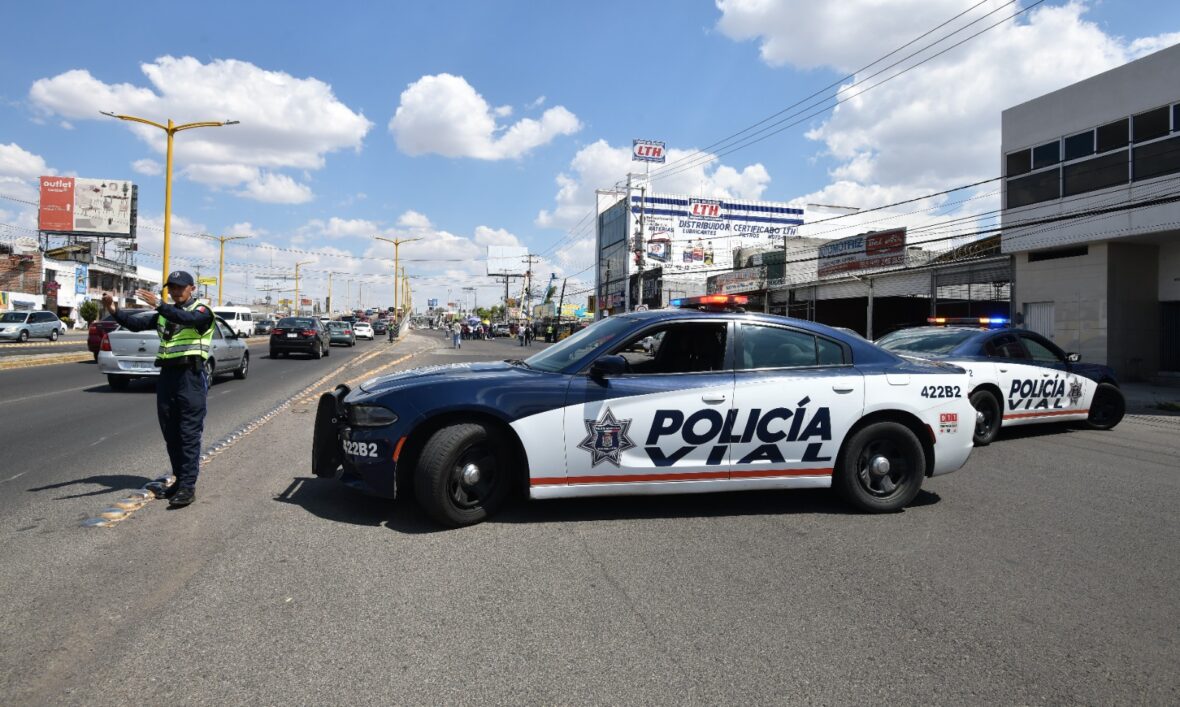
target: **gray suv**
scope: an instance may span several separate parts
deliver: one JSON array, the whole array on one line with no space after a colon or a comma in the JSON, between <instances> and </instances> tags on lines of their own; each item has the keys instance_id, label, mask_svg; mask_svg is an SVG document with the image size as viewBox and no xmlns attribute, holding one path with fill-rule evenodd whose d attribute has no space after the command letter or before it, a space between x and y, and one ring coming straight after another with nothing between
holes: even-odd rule
<instances>
[{"instance_id":1,"label":"gray suv","mask_svg":"<svg viewBox=\"0 0 1180 707\"><path fill-rule=\"evenodd\" d=\"M44 311L32 311L30 312L7 312L0 316L0 340L13 340L24 342L31 338L46 338L55 342L65 331L65 326L52 312Z\"/></svg>"}]
</instances>

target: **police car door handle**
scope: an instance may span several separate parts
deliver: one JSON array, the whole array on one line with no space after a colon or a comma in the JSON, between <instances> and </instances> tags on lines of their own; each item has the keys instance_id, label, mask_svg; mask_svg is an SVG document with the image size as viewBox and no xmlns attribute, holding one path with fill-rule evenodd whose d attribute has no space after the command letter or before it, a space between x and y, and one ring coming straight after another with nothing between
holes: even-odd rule
<instances>
[{"instance_id":1,"label":"police car door handle","mask_svg":"<svg viewBox=\"0 0 1180 707\"><path fill-rule=\"evenodd\" d=\"M701 398L703 402L708 403L720 403L724 402L727 398L726 394L704 394Z\"/></svg>"},{"instance_id":2,"label":"police car door handle","mask_svg":"<svg viewBox=\"0 0 1180 707\"><path fill-rule=\"evenodd\" d=\"M1003 367L1000 367L998 370L1001 372L1007 372L1008 369Z\"/></svg>"},{"instance_id":3,"label":"police car door handle","mask_svg":"<svg viewBox=\"0 0 1180 707\"><path fill-rule=\"evenodd\" d=\"M848 386L842 386L834 385L832 388L834 392L842 394L851 393L854 389L854 387Z\"/></svg>"}]
</instances>

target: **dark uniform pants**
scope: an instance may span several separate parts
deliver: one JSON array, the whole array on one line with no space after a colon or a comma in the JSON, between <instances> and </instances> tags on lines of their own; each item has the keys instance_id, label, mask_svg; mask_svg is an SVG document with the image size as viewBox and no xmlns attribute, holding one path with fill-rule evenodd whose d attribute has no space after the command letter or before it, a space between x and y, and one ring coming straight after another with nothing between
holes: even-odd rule
<instances>
[{"instance_id":1,"label":"dark uniform pants","mask_svg":"<svg viewBox=\"0 0 1180 707\"><path fill-rule=\"evenodd\" d=\"M194 487L199 473L199 461L204 419L206 412L207 383L203 367L194 368L187 366L163 366L157 384L157 406L159 423L164 437L173 472L180 487Z\"/></svg>"}]
</instances>

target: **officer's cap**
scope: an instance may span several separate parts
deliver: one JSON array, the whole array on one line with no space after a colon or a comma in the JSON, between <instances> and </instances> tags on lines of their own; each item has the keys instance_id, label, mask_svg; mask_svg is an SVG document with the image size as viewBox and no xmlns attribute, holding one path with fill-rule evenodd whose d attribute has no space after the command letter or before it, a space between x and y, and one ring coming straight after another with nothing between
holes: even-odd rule
<instances>
[{"instance_id":1,"label":"officer's cap","mask_svg":"<svg viewBox=\"0 0 1180 707\"><path fill-rule=\"evenodd\" d=\"M184 271L173 271L168 276L166 283L168 285L189 286L193 286L195 282L191 274Z\"/></svg>"}]
</instances>

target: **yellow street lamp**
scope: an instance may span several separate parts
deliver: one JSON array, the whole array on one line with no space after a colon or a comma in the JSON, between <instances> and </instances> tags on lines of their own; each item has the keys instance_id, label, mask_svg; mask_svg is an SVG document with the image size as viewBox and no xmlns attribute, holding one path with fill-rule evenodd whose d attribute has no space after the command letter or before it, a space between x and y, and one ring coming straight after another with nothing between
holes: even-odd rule
<instances>
[{"instance_id":1,"label":"yellow street lamp","mask_svg":"<svg viewBox=\"0 0 1180 707\"><path fill-rule=\"evenodd\" d=\"M395 245L394 291L395 298L394 301L394 317L396 322L398 305L399 285L398 277L399 273L399 250L401 244L421 240L423 237L412 238L408 239L394 239L378 236L374 236L375 239L391 243Z\"/></svg>"},{"instance_id":2,"label":"yellow street lamp","mask_svg":"<svg viewBox=\"0 0 1180 707\"><path fill-rule=\"evenodd\" d=\"M251 238L249 236L206 236L206 237L219 242L219 269L217 306L221 306L223 302L224 264L224 257L225 243L229 241Z\"/></svg>"},{"instance_id":3,"label":"yellow street lamp","mask_svg":"<svg viewBox=\"0 0 1180 707\"><path fill-rule=\"evenodd\" d=\"M173 146L173 138L175 133L185 130L204 127L218 127L237 124L240 122L229 120L196 122L176 125L170 118L165 125L139 117L117 114L106 111L100 111L101 114L127 121L135 122L151 126L165 131L167 136L166 163L165 177L166 177L164 218L164 233L162 263L163 278L167 278L169 273L170 243L170 224ZM167 296L166 288L163 295Z\"/></svg>"},{"instance_id":4,"label":"yellow street lamp","mask_svg":"<svg viewBox=\"0 0 1180 707\"><path fill-rule=\"evenodd\" d=\"M301 302L299 292L299 268L303 265L314 263L316 261L303 261L295 263L295 287L294 316L299 316L301 306Z\"/></svg>"}]
</instances>

